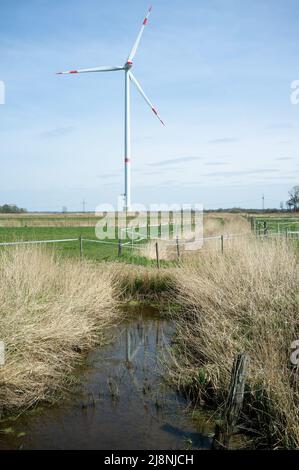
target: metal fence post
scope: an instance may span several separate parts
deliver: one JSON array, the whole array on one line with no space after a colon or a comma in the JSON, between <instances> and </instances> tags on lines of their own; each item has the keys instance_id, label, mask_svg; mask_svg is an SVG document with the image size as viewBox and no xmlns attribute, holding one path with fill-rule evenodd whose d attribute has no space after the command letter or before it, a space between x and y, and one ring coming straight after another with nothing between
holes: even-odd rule
<instances>
[{"instance_id":1,"label":"metal fence post","mask_svg":"<svg viewBox=\"0 0 299 470\"><path fill-rule=\"evenodd\" d=\"M224 252L224 237L225 236L221 235L221 249L222 255Z\"/></svg>"}]
</instances>

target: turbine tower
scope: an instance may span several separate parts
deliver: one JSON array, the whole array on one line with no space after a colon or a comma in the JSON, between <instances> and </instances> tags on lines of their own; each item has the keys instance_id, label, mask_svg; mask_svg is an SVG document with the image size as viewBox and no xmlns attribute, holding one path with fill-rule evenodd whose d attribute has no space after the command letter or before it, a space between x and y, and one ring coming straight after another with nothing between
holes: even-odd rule
<instances>
[{"instance_id":1,"label":"turbine tower","mask_svg":"<svg viewBox=\"0 0 299 470\"><path fill-rule=\"evenodd\" d=\"M151 109L163 125L165 125L154 106L144 92L140 84L133 75L131 70L133 66L133 60L136 54L139 44L152 9L152 7L150 7L144 20L138 35L134 44L124 65L120 66L102 66L93 68L74 70L63 72L59 72L56 74L71 74L95 72L125 71L125 110L124 121L125 119L124 128L124 162L125 176L124 209L127 213L131 208L131 134L130 111L130 81L135 85L137 89Z\"/></svg>"}]
</instances>

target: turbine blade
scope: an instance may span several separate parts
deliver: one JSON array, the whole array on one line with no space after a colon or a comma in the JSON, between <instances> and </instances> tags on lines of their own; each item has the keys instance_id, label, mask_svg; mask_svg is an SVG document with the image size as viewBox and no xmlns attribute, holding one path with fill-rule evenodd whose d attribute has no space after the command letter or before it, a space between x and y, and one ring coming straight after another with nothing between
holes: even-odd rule
<instances>
[{"instance_id":1,"label":"turbine blade","mask_svg":"<svg viewBox=\"0 0 299 470\"><path fill-rule=\"evenodd\" d=\"M165 126L165 124L161 118L160 117L157 111L149 99L144 92L141 86L131 72L129 72L129 76L131 80L135 85L142 96L151 109L163 125Z\"/></svg>"},{"instance_id":2,"label":"turbine blade","mask_svg":"<svg viewBox=\"0 0 299 470\"><path fill-rule=\"evenodd\" d=\"M148 23L148 19L150 15L152 8L152 6L150 6L150 7L146 16L147 17L145 17L138 35L136 40L131 50L127 60L127 63L131 63L137 51L142 35L146 25Z\"/></svg>"},{"instance_id":3,"label":"turbine blade","mask_svg":"<svg viewBox=\"0 0 299 470\"><path fill-rule=\"evenodd\" d=\"M122 66L101 66L103 67L98 67L85 69L73 70L69 71L57 72L57 74L72 74L79 73L98 72L106 72L113 71L124 70L124 67Z\"/></svg>"}]
</instances>

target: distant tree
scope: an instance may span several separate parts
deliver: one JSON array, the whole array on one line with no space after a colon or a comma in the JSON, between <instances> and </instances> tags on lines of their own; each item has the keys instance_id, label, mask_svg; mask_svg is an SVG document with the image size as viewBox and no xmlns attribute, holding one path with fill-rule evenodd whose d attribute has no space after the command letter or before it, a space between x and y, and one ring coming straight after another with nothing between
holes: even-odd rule
<instances>
[{"instance_id":1,"label":"distant tree","mask_svg":"<svg viewBox=\"0 0 299 470\"><path fill-rule=\"evenodd\" d=\"M289 199L286 203L289 210L298 211L299 209L299 185L295 186L289 191Z\"/></svg>"},{"instance_id":2,"label":"distant tree","mask_svg":"<svg viewBox=\"0 0 299 470\"><path fill-rule=\"evenodd\" d=\"M4 213L8 214L13 213L23 213L27 212L27 210L23 208L20 208L14 204L5 204L1 206L0 207L0 213Z\"/></svg>"}]
</instances>

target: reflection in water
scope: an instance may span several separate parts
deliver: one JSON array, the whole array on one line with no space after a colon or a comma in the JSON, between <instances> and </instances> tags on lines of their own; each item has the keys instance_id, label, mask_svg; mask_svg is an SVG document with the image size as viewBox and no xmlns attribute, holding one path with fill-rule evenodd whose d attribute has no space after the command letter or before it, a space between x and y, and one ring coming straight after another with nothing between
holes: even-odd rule
<instances>
[{"instance_id":1,"label":"reflection in water","mask_svg":"<svg viewBox=\"0 0 299 470\"><path fill-rule=\"evenodd\" d=\"M96 350L88 356L87 366L82 373L80 389L72 402L44 410L39 414L28 415L12 423L2 423L1 428L13 426L13 433L0 438L0 448L71 449L183 449L191 445L197 448L210 447L210 440L197 432L192 422L184 412L185 402L163 382L161 367L161 353L167 354L167 347L172 331L170 323L161 319L153 308L137 306L126 311L126 321L116 331L115 341L108 346Z\"/></svg>"}]
</instances>

